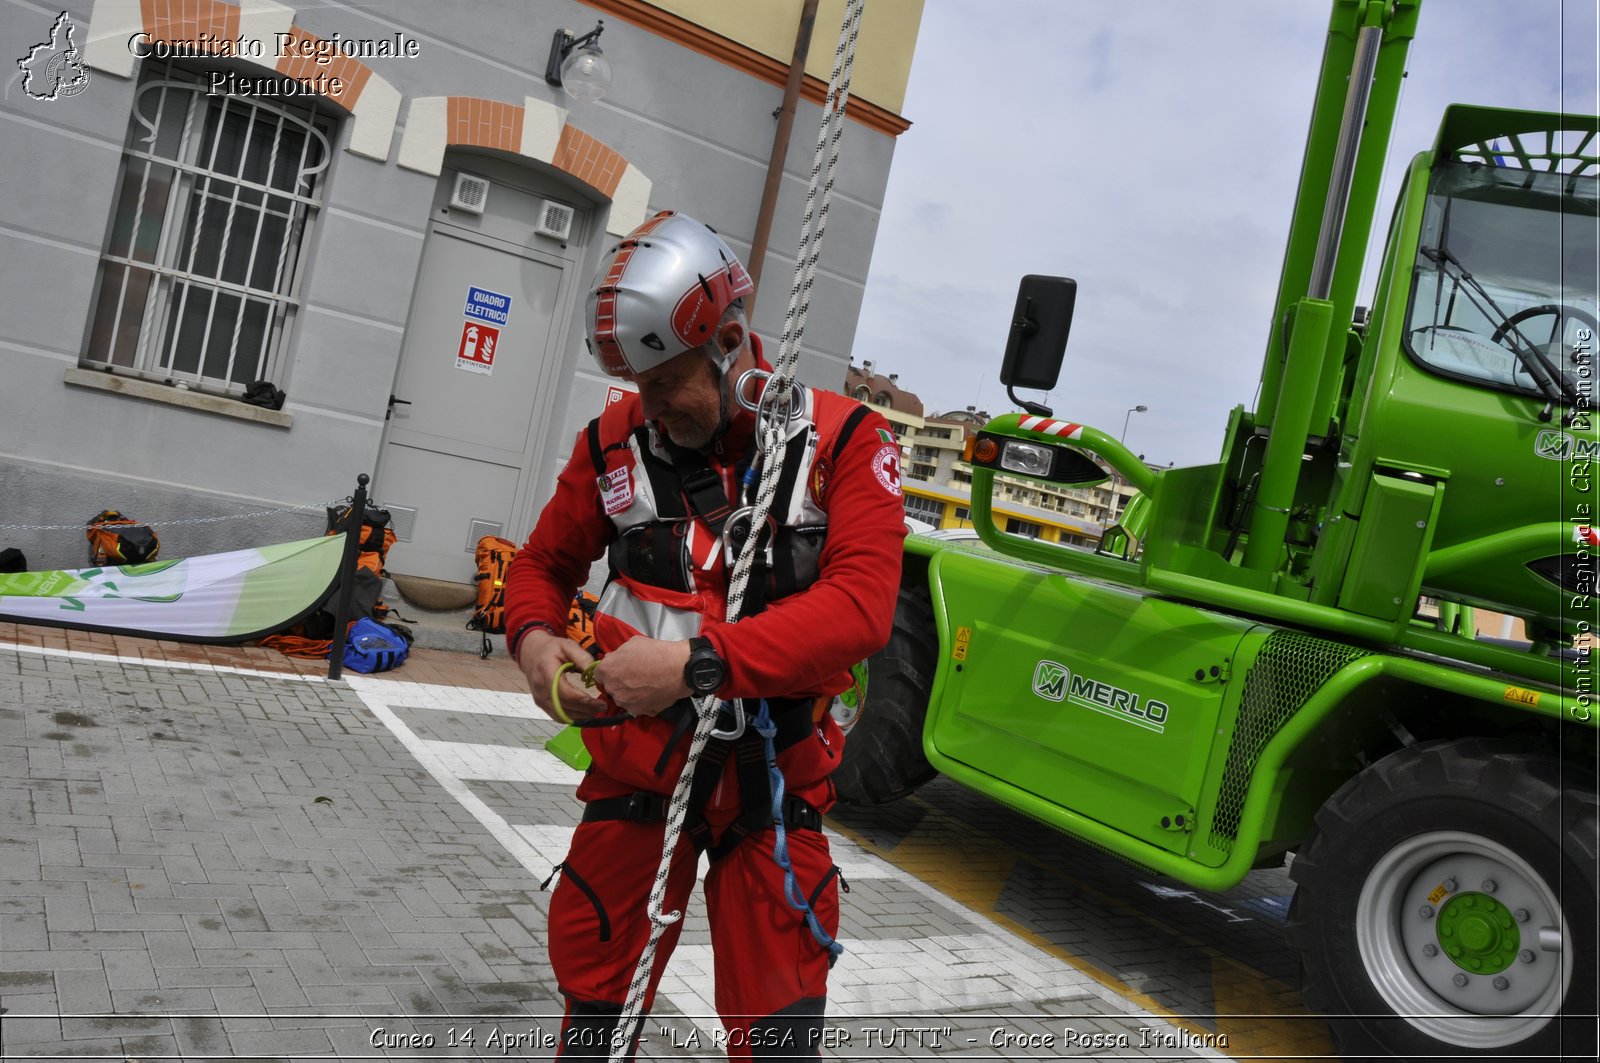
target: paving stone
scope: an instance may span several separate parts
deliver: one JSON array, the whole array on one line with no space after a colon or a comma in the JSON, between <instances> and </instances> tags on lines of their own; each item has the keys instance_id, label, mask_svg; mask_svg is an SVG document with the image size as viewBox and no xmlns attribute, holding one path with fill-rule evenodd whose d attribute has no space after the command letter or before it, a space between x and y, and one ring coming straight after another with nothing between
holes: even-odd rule
<instances>
[{"instance_id":1,"label":"paving stone","mask_svg":"<svg viewBox=\"0 0 1600 1063\"><path fill-rule=\"evenodd\" d=\"M61 1021L63 1039L69 1041L92 1038L109 1037L132 1037L152 1034L171 1033L171 1019L159 1016L102 1015L84 1018L63 1017Z\"/></svg>"},{"instance_id":2,"label":"paving stone","mask_svg":"<svg viewBox=\"0 0 1600 1063\"><path fill-rule=\"evenodd\" d=\"M114 990L111 995L113 1012L125 1014L194 1013L212 1011L215 1005L209 988L160 989Z\"/></svg>"},{"instance_id":3,"label":"paving stone","mask_svg":"<svg viewBox=\"0 0 1600 1063\"><path fill-rule=\"evenodd\" d=\"M62 1010L55 992L12 993L0 991L0 1015L9 1016L0 1022L8 1021L17 1016L59 1016Z\"/></svg>"},{"instance_id":4,"label":"paving stone","mask_svg":"<svg viewBox=\"0 0 1600 1063\"><path fill-rule=\"evenodd\" d=\"M314 1029L270 1029L263 1031L228 1032L228 1039L231 1049L240 1056L259 1055L281 1056L285 1054L325 1055L331 1052L332 1044L326 1032Z\"/></svg>"}]
</instances>

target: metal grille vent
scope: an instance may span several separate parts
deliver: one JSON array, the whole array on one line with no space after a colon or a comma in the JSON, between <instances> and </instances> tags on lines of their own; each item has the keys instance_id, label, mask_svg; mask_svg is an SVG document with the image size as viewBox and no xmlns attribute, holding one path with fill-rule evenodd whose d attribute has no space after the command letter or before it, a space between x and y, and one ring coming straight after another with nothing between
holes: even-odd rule
<instances>
[{"instance_id":1,"label":"metal grille vent","mask_svg":"<svg viewBox=\"0 0 1600 1063\"><path fill-rule=\"evenodd\" d=\"M503 523L474 518L469 521L469 534L465 549L468 554L475 553L479 540L485 536L501 536L503 532Z\"/></svg>"},{"instance_id":2,"label":"metal grille vent","mask_svg":"<svg viewBox=\"0 0 1600 1063\"><path fill-rule=\"evenodd\" d=\"M1230 745L1210 836L1212 847L1230 852L1238 830L1247 789L1263 748L1288 719L1294 715L1325 682L1350 663L1370 654L1366 651L1287 631L1276 631L1267 638L1246 679L1236 726Z\"/></svg>"},{"instance_id":3,"label":"metal grille vent","mask_svg":"<svg viewBox=\"0 0 1600 1063\"><path fill-rule=\"evenodd\" d=\"M484 177L463 172L457 174L450 204L452 208L475 214L482 214L485 208L490 182Z\"/></svg>"},{"instance_id":4,"label":"metal grille vent","mask_svg":"<svg viewBox=\"0 0 1600 1063\"><path fill-rule=\"evenodd\" d=\"M391 528L395 531L397 542L412 542L418 510L414 507L401 506L392 504L385 507L391 516Z\"/></svg>"},{"instance_id":5,"label":"metal grille vent","mask_svg":"<svg viewBox=\"0 0 1600 1063\"><path fill-rule=\"evenodd\" d=\"M575 213L572 207L553 201L547 200L543 203L535 230L537 234L557 239L566 239L570 232Z\"/></svg>"}]
</instances>

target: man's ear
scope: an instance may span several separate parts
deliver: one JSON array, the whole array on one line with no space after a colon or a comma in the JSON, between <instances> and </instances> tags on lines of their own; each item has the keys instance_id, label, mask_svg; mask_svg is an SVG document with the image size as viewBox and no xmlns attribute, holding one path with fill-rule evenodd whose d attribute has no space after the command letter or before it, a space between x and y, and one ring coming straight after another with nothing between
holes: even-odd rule
<instances>
[{"instance_id":1,"label":"man's ear","mask_svg":"<svg viewBox=\"0 0 1600 1063\"><path fill-rule=\"evenodd\" d=\"M719 326L715 337L715 341L720 352L725 356L736 352L745 341L745 329L738 320L731 319L724 322Z\"/></svg>"}]
</instances>

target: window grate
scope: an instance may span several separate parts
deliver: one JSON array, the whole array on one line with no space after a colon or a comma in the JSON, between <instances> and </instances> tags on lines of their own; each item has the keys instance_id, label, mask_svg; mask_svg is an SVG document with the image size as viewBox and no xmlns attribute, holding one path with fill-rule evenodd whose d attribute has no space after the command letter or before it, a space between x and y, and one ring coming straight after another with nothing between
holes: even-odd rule
<instances>
[{"instance_id":1,"label":"window grate","mask_svg":"<svg viewBox=\"0 0 1600 1063\"><path fill-rule=\"evenodd\" d=\"M299 304L295 297L305 245L321 204L321 176L332 158L327 132L308 116L268 102L207 94L200 83L170 75L145 82L135 95L116 208L102 261L98 297L85 361L156 379L178 380L237 394L254 381L281 377L282 345Z\"/></svg>"}]
</instances>

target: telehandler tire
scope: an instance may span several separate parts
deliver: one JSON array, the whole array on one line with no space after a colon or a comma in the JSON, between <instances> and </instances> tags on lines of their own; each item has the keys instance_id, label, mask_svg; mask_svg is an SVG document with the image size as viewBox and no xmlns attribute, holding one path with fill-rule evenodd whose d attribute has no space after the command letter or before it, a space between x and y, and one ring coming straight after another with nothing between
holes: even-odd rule
<instances>
[{"instance_id":1,"label":"telehandler tire","mask_svg":"<svg viewBox=\"0 0 1600 1063\"><path fill-rule=\"evenodd\" d=\"M1414 746L1390 755L1347 781L1317 813L1315 830L1289 868L1297 887L1289 917L1289 938L1302 957L1304 1003L1328 1017L1339 1053L1347 1059L1378 1057L1527 1057L1595 1058L1597 821L1594 783L1547 754L1520 751L1487 740L1463 739Z\"/></svg>"},{"instance_id":2,"label":"telehandler tire","mask_svg":"<svg viewBox=\"0 0 1600 1063\"><path fill-rule=\"evenodd\" d=\"M835 702L834 715L847 734L843 756L832 776L841 805L878 805L909 794L937 774L923 753L922 735L934 673L938 639L927 586L902 586L889 643L856 669L859 687L854 707Z\"/></svg>"}]
</instances>

